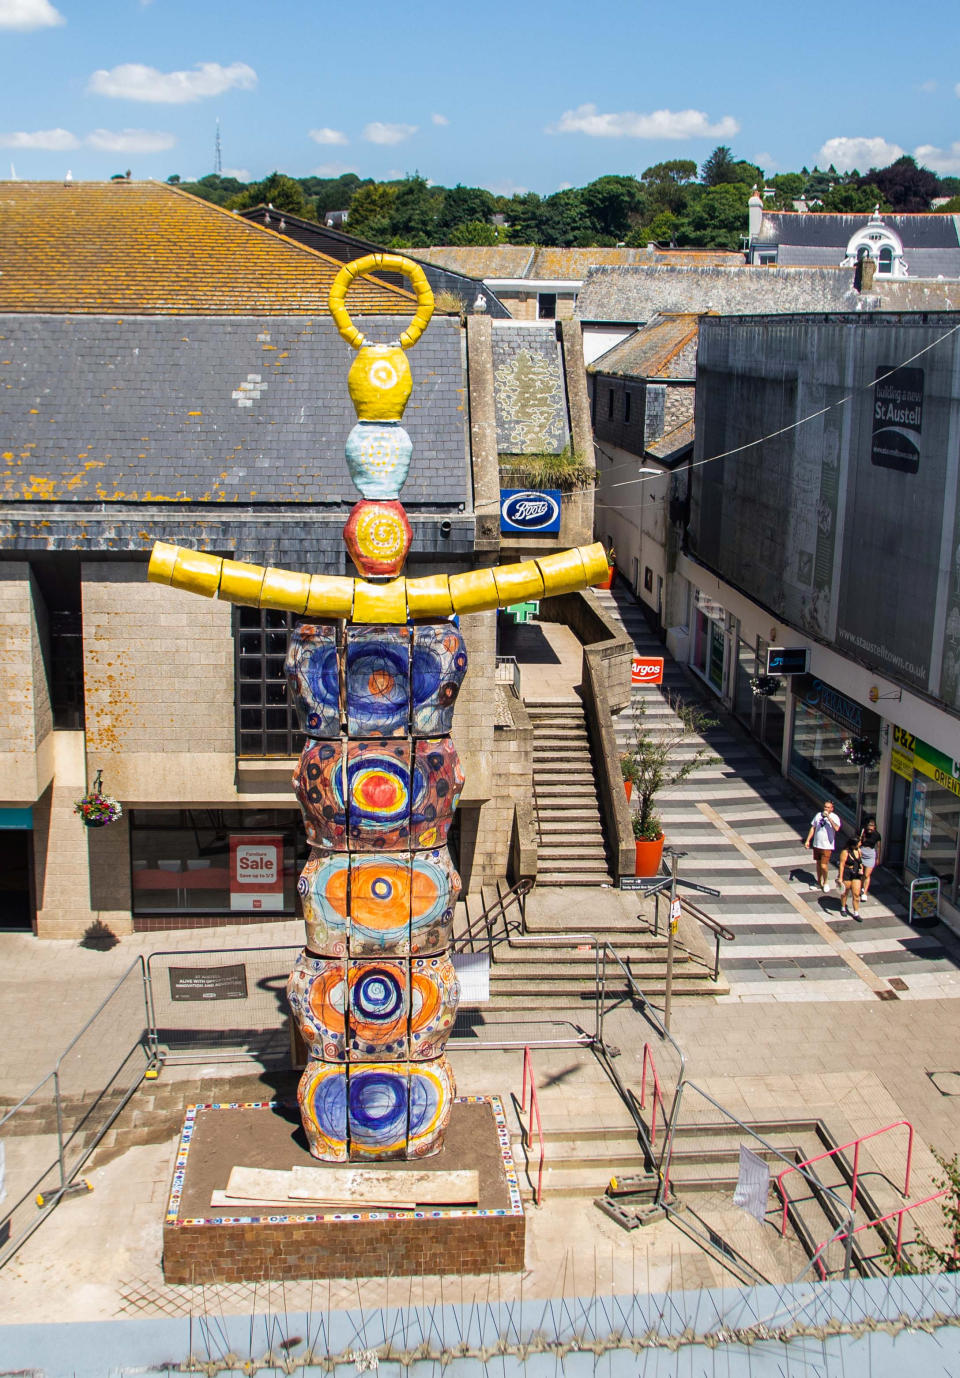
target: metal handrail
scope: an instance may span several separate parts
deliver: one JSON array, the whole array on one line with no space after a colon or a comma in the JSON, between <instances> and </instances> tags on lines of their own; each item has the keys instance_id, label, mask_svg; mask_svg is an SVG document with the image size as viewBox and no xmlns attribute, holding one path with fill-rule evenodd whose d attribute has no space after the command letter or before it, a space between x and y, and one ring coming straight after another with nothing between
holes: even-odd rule
<instances>
[{"instance_id":1,"label":"metal handrail","mask_svg":"<svg viewBox=\"0 0 960 1378\"><path fill-rule=\"evenodd\" d=\"M826 1158L830 1158L850 1148L854 1148L854 1159L850 1207L851 1211L855 1211L857 1185L859 1170L859 1157L860 1143L899 1127L906 1127L908 1131L908 1145L904 1188L902 1194L909 1198L909 1190L914 1134L913 1125L904 1118L862 1136L846 1144L835 1147L782 1171L777 1178L777 1188L783 1202L781 1234L785 1236L789 1199L783 1187L783 1180L792 1171L800 1170Z\"/></svg>"},{"instance_id":2,"label":"metal handrail","mask_svg":"<svg viewBox=\"0 0 960 1378\"><path fill-rule=\"evenodd\" d=\"M535 1116L540 1152L535 1202L539 1208L542 1201L542 1186L545 1155L545 1150L539 1104L535 1084L529 1045L524 1046L521 1113L525 1114L527 1110L527 1089L529 1076L530 1100L530 1126L523 1126L525 1148L529 1148L533 1125Z\"/></svg>"},{"instance_id":3,"label":"metal handrail","mask_svg":"<svg viewBox=\"0 0 960 1378\"><path fill-rule=\"evenodd\" d=\"M678 896L682 911L713 932L715 940L715 956L713 978L715 982L719 980L719 952L721 939L732 942L736 940L736 934L711 916L707 914L695 904L682 896Z\"/></svg>"},{"instance_id":4,"label":"metal handrail","mask_svg":"<svg viewBox=\"0 0 960 1378\"><path fill-rule=\"evenodd\" d=\"M874 1227L896 1217L898 1220L895 1257L896 1262L900 1262L902 1250L902 1238L903 1216L916 1208L951 1194L951 1188L946 1188L917 1202L913 1202L858 1226L850 1232L851 1236L866 1229ZM814 1259L823 1280L826 1280L826 1271L821 1261L822 1252L830 1241L826 1241L816 1249ZM960 1262L960 1249L954 1248L954 1262ZM849 1237L845 1234L838 1237L834 1236L838 1241Z\"/></svg>"},{"instance_id":5,"label":"metal handrail","mask_svg":"<svg viewBox=\"0 0 960 1378\"><path fill-rule=\"evenodd\" d=\"M525 916L524 900L527 894L533 889L535 882L533 878L523 877L510 888L505 895L501 895L476 918L476 926L483 924L486 930L486 947L492 958L494 946L499 942L512 941L510 927L506 918L507 910L515 904L520 908L522 926ZM465 941L469 941L471 951L475 951L474 923L465 907L467 920L466 929L451 945L451 951L462 950L460 945ZM504 921L504 937L495 941L493 935L494 926L500 917Z\"/></svg>"}]
</instances>

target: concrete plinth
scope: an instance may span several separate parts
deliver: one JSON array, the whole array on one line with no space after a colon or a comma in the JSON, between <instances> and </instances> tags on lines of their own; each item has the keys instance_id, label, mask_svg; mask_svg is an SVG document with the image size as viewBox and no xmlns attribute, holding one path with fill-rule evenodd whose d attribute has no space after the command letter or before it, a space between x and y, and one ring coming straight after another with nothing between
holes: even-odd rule
<instances>
[{"instance_id":1,"label":"concrete plinth","mask_svg":"<svg viewBox=\"0 0 960 1378\"><path fill-rule=\"evenodd\" d=\"M255 1214L245 1206L229 1217L210 1207L212 1191L225 1189L233 1166L288 1170L297 1165L319 1166L307 1149L296 1106L267 1103L188 1106L164 1226L163 1270L167 1283L195 1284L220 1282L427 1274L472 1274L495 1271L521 1271L524 1266L524 1217L504 1113L499 1097L463 1097L456 1100L442 1150L431 1158L382 1165L398 1172L476 1169L479 1175L479 1206L345 1212L292 1204L279 1214L274 1206Z\"/></svg>"}]
</instances>

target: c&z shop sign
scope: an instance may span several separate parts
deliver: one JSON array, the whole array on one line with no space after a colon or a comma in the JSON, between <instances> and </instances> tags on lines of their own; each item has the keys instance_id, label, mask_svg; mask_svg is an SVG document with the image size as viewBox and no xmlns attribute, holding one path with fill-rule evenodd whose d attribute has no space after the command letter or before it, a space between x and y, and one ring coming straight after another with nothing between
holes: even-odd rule
<instances>
[{"instance_id":1,"label":"c&z shop sign","mask_svg":"<svg viewBox=\"0 0 960 1378\"><path fill-rule=\"evenodd\" d=\"M549 534L559 532L561 513L561 490L510 490L500 489L500 528L502 532L524 532L528 534Z\"/></svg>"},{"instance_id":2,"label":"c&z shop sign","mask_svg":"<svg viewBox=\"0 0 960 1378\"><path fill-rule=\"evenodd\" d=\"M247 833L230 836L230 898L231 910L259 911L277 911L283 909L283 835L254 836Z\"/></svg>"}]
</instances>

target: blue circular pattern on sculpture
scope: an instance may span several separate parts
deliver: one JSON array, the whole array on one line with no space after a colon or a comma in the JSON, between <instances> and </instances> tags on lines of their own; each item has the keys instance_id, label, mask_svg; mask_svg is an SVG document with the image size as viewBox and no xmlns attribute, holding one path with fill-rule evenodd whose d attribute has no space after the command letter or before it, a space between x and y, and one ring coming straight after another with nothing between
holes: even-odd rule
<instances>
[{"instance_id":1,"label":"blue circular pattern on sculpture","mask_svg":"<svg viewBox=\"0 0 960 1378\"><path fill-rule=\"evenodd\" d=\"M433 1079L421 1076L411 1076L409 1088L409 1134L411 1138L424 1131L436 1117L440 1106L440 1088Z\"/></svg>"},{"instance_id":2,"label":"blue circular pattern on sculpture","mask_svg":"<svg viewBox=\"0 0 960 1378\"><path fill-rule=\"evenodd\" d=\"M316 1123L325 1136L331 1139L343 1141L346 1137L346 1077L342 1075L328 1075L316 1081L312 1089L311 1106Z\"/></svg>"},{"instance_id":3,"label":"blue circular pattern on sculpture","mask_svg":"<svg viewBox=\"0 0 960 1378\"><path fill-rule=\"evenodd\" d=\"M339 660L336 646L325 645L316 648L302 657L301 665L307 689L321 711L325 709L331 713L339 714ZM308 714L305 725L307 731L312 724Z\"/></svg>"},{"instance_id":4,"label":"blue circular pattern on sculpture","mask_svg":"<svg viewBox=\"0 0 960 1378\"><path fill-rule=\"evenodd\" d=\"M364 971L351 989L351 1001L355 1014L361 1018L379 1023L393 1020L403 1012L405 995L402 986L393 972L385 968L372 967Z\"/></svg>"},{"instance_id":5,"label":"blue circular pattern on sculpture","mask_svg":"<svg viewBox=\"0 0 960 1378\"><path fill-rule=\"evenodd\" d=\"M345 452L348 467L352 480L364 498L396 500L407 478L413 447L409 435L399 423L382 421L376 422L359 421L352 429L346 441Z\"/></svg>"},{"instance_id":6,"label":"blue circular pattern on sculpture","mask_svg":"<svg viewBox=\"0 0 960 1378\"><path fill-rule=\"evenodd\" d=\"M355 1071L350 1075L348 1092L351 1133L361 1135L365 1142L371 1142L384 1146L405 1142L407 1125L407 1077L385 1069Z\"/></svg>"},{"instance_id":7,"label":"blue circular pattern on sculpture","mask_svg":"<svg viewBox=\"0 0 960 1378\"><path fill-rule=\"evenodd\" d=\"M414 643L411 672L411 694L414 704L424 704L431 701L439 688L442 670L441 657L433 648L422 644Z\"/></svg>"},{"instance_id":8,"label":"blue circular pattern on sculpture","mask_svg":"<svg viewBox=\"0 0 960 1378\"><path fill-rule=\"evenodd\" d=\"M406 644L395 648L383 643L377 644L348 642L347 659L348 706L351 719L356 719L367 732L377 736L377 727L398 728L404 725L408 716L408 648Z\"/></svg>"},{"instance_id":9,"label":"blue circular pattern on sculpture","mask_svg":"<svg viewBox=\"0 0 960 1378\"><path fill-rule=\"evenodd\" d=\"M361 826L368 830L375 827L394 828L408 820L410 805L410 772L404 763L388 753L372 749L363 754L349 757L347 765L347 794L351 824Z\"/></svg>"}]
</instances>

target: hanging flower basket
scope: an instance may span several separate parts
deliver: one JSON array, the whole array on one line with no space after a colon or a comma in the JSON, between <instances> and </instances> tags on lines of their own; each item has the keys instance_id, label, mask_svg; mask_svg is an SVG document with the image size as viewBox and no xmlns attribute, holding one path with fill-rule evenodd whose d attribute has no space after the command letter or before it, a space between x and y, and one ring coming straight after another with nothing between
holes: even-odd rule
<instances>
[{"instance_id":1,"label":"hanging flower basket","mask_svg":"<svg viewBox=\"0 0 960 1378\"><path fill-rule=\"evenodd\" d=\"M850 737L843 741L841 750L845 760L853 765L869 769L875 767L880 758L880 749L867 737Z\"/></svg>"},{"instance_id":2,"label":"hanging flower basket","mask_svg":"<svg viewBox=\"0 0 960 1378\"><path fill-rule=\"evenodd\" d=\"M753 677L749 680L753 696L758 697L770 697L776 694L782 686L782 680L778 677L763 674Z\"/></svg>"},{"instance_id":3,"label":"hanging flower basket","mask_svg":"<svg viewBox=\"0 0 960 1378\"><path fill-rule=\"evenodd\" d=\"M74 812L80 816L86 827L103 827L118 821L122 815L122 807L120 802L102 792L102 772L98 770L94 783L93 789L74 803Z\"/></svg>"}]
</instances>

